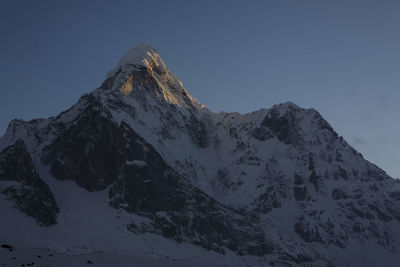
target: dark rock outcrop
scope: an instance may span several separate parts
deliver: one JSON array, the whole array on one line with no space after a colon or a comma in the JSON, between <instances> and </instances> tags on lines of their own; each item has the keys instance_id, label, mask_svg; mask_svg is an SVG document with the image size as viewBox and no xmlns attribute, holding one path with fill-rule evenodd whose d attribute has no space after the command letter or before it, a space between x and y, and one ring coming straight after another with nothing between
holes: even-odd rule
<instances>
[{"instance_id":1,"label":"dark rock outcrop","mask_svg":"<svg viewBox=\"0 0 400 267\"><path fill-rule=\"evenodd\" d=\"M0 152L0 180L14 182L15 184L6 187L2 192L10 201L14 202L15 207L19 210L34 218L40 226L49 226L57 223L57 214L59 210L53 195L48 186L38 175L29 154L23 141L19 140L13 145Z\"/></svg>"}]
</instances>

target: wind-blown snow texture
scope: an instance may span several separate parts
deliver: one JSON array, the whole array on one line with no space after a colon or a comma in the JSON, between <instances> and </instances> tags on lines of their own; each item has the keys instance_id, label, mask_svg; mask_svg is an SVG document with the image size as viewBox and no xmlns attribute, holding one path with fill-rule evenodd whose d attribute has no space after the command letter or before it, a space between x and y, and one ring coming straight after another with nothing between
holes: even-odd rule
<instances>
[{"instance_id":1,"label":"wind-blown snow texture","mask_svg":"<svg viewBox=\"0 0 400 267\"><path fill-rule=\"evenodd\" d=\"M48 249L69 255L98 253L133 255L152 258L172 257L183 264L243 265L296 264L368 266L397 266L400 256L400 183L366 160L340 137L316 110L301 108L289 102L247 114L231 113L213 113L189 94L175 75L169 71L156 51L150 45L142 44L127 53L98 89L81 97L78 103L56 117L28 121L12 120L6 133L0 140L0 189L2 218L0 222L0 242L14 244L22 249Z\"/></svg>"}]
</instances>

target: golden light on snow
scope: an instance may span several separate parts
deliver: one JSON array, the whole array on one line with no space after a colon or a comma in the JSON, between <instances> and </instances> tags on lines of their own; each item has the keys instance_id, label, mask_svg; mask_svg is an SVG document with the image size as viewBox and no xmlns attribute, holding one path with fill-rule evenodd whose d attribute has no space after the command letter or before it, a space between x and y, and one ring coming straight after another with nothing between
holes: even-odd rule
<instances>
[{"instance_id":1,"label":"golden light on snow","mask_svg":"<svg viewBox=\"0 0 400 267\"><path fill-rule=\"evenodd\" d=\"M157 59L158 59L157 56L154 55L148 51L147 54L152 60L154 62L155 66L159 66Z\"/></svg>"},{"instance_id":2,"label":"golden light on snow","mask_svg":"<svg viewBox=\"0 0 400 267\"><path fill-rule=\"evenodd\" d=\"M130 75L127 80L123 83L120 89L120 91L123 95L127 96L128 95L132 92L133 86L133 77L134 76Z\"/></svg>"}]
</instances>

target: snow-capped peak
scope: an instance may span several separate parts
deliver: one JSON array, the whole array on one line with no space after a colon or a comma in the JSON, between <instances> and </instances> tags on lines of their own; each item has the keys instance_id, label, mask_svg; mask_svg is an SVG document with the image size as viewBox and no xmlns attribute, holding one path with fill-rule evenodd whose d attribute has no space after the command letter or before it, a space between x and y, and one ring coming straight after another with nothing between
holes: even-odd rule
<instances>
[{"instance_id":1,"label":"snow-capped peak","mask_svg":"<svg viewBox=\"0 0 400 267\"><path fill-rule=\"evenodd\" d=\"M146 43L142 43L132 48L127 52L125 54L120 60L116 68L107 74L107 78L112 76L119 71L128 68L140 68L142 67L147 68L151 68L155 67L166 68L164 63L154 48L154 47Z\"/></svg>"},{"instance_id":2,"label":"snow-capped peak","mask_svg":"<svg viewBox=\"0 0 400 267\"><path fill-rule=\"evenodd\" d=\"M143 43L139 45L132 48L127 52L125 54L121 60L120 60L117 68L126 65L133 65L148 66L151 61L157 61L160 57L152 46L146 43Z\"/></svg>"},{"instance_id":3,"label":"snow-capped peak","mask_svg":"<svg viewBox=\"0 0 400 267\"><path fill-rule=\"evenodd\" d=\"M143 247L147 253L156 255L173 251L180 257L190 243L211 251L226 254L230 265L266 266L270 263L321 266L397 266L400 259L400 183L386 175L384 171L364 159L338 135L324 118L314 109L303 109L290 101L248 114L230 113L213 113L191 97L177 77L166 67L154 48L146 44L141 44L127 52L113 72L96 90L81 97L78 103L58 116L30 121L14 120L4 136L0 138L0 208L2 215L0 222L0 244L10 241L32 247L56 247L71 253L103 250L127 253L135 252ZM234 254L252 256L257 264L231 261ZM161 235L169 242L180 243L162 243Z\"/></svg>"},{"instance_id":4,"label":"snow-capped peak","mask_svg":"<svg viewBox=\"0 0 400 267\"><path fill-rule=\"evenodd\" d=\"M123 95L127 97L134 98L138 96L131 93L136 90L149 92L151 96L157 99L180 107L201 109L205 111L207 110L205 106L201 104L187 92L182 83L167 67L155 49L147 43L143 43L129 50L122 58L115 69L111 71L107 74L106 80L112 83L103 85L112 91L118 91Z\"/></svg>"}]
</instances>

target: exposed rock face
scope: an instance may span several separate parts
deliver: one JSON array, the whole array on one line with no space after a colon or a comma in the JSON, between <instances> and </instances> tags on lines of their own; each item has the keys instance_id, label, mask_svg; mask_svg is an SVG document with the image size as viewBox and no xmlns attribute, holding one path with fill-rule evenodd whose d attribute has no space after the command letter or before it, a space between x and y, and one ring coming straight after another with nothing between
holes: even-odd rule
<instances>
[{"instance_id":1,"label":"exposed rock face","mask_svg":"<svg viewBox=\"0 0 400 267\"><path fill-rule=\"evenodd\" d=\"M2 193L7 196L7 199L13 202L16 208L21 211L34 218L38 224L45 226L49 226L57 223L57 214L59 210L52 193L46 183L39 177L33 164L30 156L23 141L19 139L15 144L4 149L0 154L0 181L7 181L14 182L2 189Z\"/></svg>"},{"instance_id":2,"label":"exposed rock face","mask_svg":"<svg viewBox=\"0 0 400 267\"><path fill-rule=\"evenodd\" d=\"M17 207L44 225L54 224L58 209L49 189L36 173L30 155L40 156L43 165L48 166L53 177L59 181L73 181L89 193L107 192L105 203L113 209L140 217L143 221L129 221L125 225L129 232L139 235L153 233L180 242L187 242L224 254L228 248L238 254L271 255L290 263L315 262L329 264L347 264L356 258L361 265L362 255L353 247L374 247L400 260L400 184L376 166L368 162L339 136L316 110L301 108L289 102L248 114L228 113L215 114L199 103L187 92L180 81L167 68L153 48L144 45L128 52L99 88L81 98L78 103L56 117L28 122L13 121L4 137L0 138L2 180L10 180L30 186L35 185L30 194L10 189L5 193L17 203ZM41 191L34 205L41 208L25 208L32 194ZM341 260L333 257L332 251L341 251ZM28 170L29 175L20 175L19 170ZM29 145L25 147L20 139Z\"/></svg>"},{"instance_id":3,"label":"exposed rock face","mask_svg":"<svg viewBox=\"0 0 400 267\"><path fill-rule=\"evenodd\" d=\"M122 134L114 124L106 117L100 116L102 106L96 98L92 96L87 96L80 100L85 103L85 107L70 127L60 131L52 143L44 147L42 157L42 161L51 166L51 172L55 178L62 180L72 180L89 191L95 191L105 189L116 180L123 162L124 142Z\"/></svg>"},{"instance_id":4,"label":"exposed rock face","mask_svg":"<svg viewBox=\"0 0 400 267\"><path fill-rule=\"evenodd\" d=\"M109 119L99 101L89 97L82 101L88 101L87 107L81 115L75 120L73 125L61 132L53 142L44 148L42 156L44 163L50 164L52 174L56 179L65 180L73 180L79 185L89 191L103 190L109 187L110 206L143 215L153 220L151 224L137 226L133 224L127 226L130 230L139 232L148 231L161 234L166 237L181 241L188 241L206 248L220 252L224 251L223 247L245 254L263 255L273 249L266 244L262 230L258 225L259 221L254 217L247 218L239 213L224 207L204 193L190 185L185 178L181 176L165 163L161 156L141 137L124 122L118 125Z\"/></svg>"}]
</instances>

